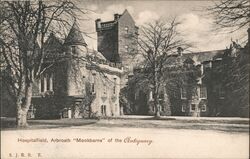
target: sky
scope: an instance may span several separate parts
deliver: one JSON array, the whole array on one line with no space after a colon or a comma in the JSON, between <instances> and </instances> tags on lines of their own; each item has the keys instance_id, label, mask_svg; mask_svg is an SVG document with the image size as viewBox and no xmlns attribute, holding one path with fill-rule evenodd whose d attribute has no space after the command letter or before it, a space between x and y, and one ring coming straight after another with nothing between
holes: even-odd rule
<instances>
[{"instance_id":1,"label":"sky","mask_svg":"<svg viewBox=\"0 0 250 159\"><path fill-rule=\"evenodd\" d=\"M97 38L95 28L95 20L100 17L103 22L106 21L113 20L113 15L116 13L122 14L125 9L127 9L134 19L136 23L139 28L147 23L152 22L159 19L170 19L176 17L181 23L179 27L179 31L183 33L185 40L186 40L193 44L192 51L202 51L217 50L224 49L229 46L232 40L242 43L245 39L247 32L248 31L244 30L230 34L220 33L213 31L214 27L212 21L213 23L213 17L209 16L205 11L205 7L213 5L214 1L197 0L193 1L187 0L186 1L180 0L175 1L171 0L104 0L87 0L79 2L79 7L83 9L89 9L88 14L81 15L83 20L78 22L82 31L88 33L84 37L87 43L89 48L96 49L97 43Z\"/></svg>"}]
</instances>

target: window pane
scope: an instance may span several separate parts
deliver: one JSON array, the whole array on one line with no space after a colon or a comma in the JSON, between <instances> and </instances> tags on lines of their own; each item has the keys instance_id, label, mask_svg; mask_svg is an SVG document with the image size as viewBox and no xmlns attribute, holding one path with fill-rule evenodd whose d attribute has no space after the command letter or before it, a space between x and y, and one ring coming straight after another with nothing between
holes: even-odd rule
<instances>
[{"instance_id":1,"label":"window pane","mask_svg":"<svg viewBox=\"0 0 250 159\"><path fill-rule=\"evenodd\" d=\"M103 93L106 94L107 94L107 87L104 83Z\"/></svg>"},{"instance_id":2,"label":"window pane","mask_svg":"<svg viewBox=\"0 0 250 159\"><path fill-rule=\"evenodd\" d=\"M181 88L181 98L187 98L187 93L185 88Z\"/></svg>"},{"instance_id":3,"label":"window pane","mask_svg":"<svg viewBox=\"0 0 250 159\"><path fill-rule=\"evenodd\" d=\"M185 112L186 106L186 104L184 103L182 103L182 112Z\"/></svg>"},{"instance_id":4,"label":"window pane","mask_svg":"<svg viewBox=\"0 0 250 159\"><path fill-rule=\"evenodd\" d=\"M44 77L41 77L41 92L44 92Z\"/></svg>"},{"instance_id":5,"label":"window pane","mask_svg":"<svg viewBox=\"0 0 250 159\"><path fill-rule=\"evenodd\" d=\"M200 98L207 98L207 92L206 87L202 86L200 90Z\"/></svg>"},{"instance_id":6,"label":"window pane","mask_svg":"<svg viewBox=\"0 0 250 159\"><path fill-rule=\"evenodd\" d=\"M195 99L199 97L198 87L197 89L197 87L193 89L192 92L192 99Z\"/></svg>"},{"instance_id":7,"label":"window pane","mask_svg":"<svg viewBox=\"0 0 250 159\"><path fill-rule=\"evenodd\" d=\"M126 33L128 33L129 29L130 28L126 27L125 28Z\"/></svg>"},{"instance_id":8,"label":"window pane","mask_svg":"<svg viewBox=\"0 0 250 159\"><path fill-rule=\"evenodd\" d=\"M114 78L114 83L113 90L113 94L116 94L116 78Z\"/></svg>"},{"instance_id":9,"label":"window pane","mask_svg":"<svg viewBox=\"0 0 250 159\"><path fill-rule=\"evenodd\" d=\"M50 90L50 76L48 74L46 77L47 90Z\"/></svg>"},{"instance_id":10,"label":"window pane","mask_svg":"<svg viewBox=\"0 0 250 159\"><path fill-rule=\"evenodd\" d=\"M195 111L196 107L196 105L195 104L191 104L191 110L194 111Z\"/></svg>"},{"instance_id":11,"label":"window pane","mask_svg":"<svg viewBox=\"0 0 250 159\"><path fill-rule=\"evenodd\" d=\"M75 54L76 52L76 47L74 46L70 47L72 48L72 53Z\"/></svg>"},{"instance_id":12,"label":"window pane","mask_svg":"<svg viewBox=\"0 0 250 159\"><path fill-rule=\"evenodd\" d=\"M206 105L204 103L201 108L201 109L204 113L206 110Z\"/></svg>"},{"instance_id":13,"label":"window pane","mask_svg":"<svg viewBox=\"0 0 250 159\"><path fill-rule=\"evenodd\" d=\"M219 96L220 98L224 98L225 97L225 93L224 88L221 87L223 86L219 86Z\"/></svg>"},{"instance_id":14,"label":"window pane","mask_svg":"<svg viewBox=\"0 0 250 159\"><path fill-rule=\"evenodd\" d=\"M91 92L94 93L95 91L95 86L93 82L91 85Z\"/></svg>"}]
</instances>

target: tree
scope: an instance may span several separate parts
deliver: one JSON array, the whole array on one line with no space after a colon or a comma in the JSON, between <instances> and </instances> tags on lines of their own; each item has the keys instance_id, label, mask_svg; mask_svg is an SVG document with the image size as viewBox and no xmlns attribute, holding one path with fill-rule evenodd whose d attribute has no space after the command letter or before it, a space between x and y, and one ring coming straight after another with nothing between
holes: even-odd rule
<instances>
[{"instance_id":1,"label":"tree","mask_svg":"<svg viewBox=\"0 0 250 159\"><path fill-rule=\"evenodd\" d=\"M250 9L249 11L250 6L250 2L247 0L220 0L219 2L215 2L213 6L209 7L208 6L208 11L214 15L215 19L215 24L221 28L225 29L229 29L230 32L233 32L243 28L247 28L249 27L250 19Z\"/></svg>"},{"instance_id":2,"label":"tree","mask_svg":"<svg viewBox=\"0 0 250 159\"><path fill-rule=\"evenodd\" d=\"M225 74L223 80L223 85L224 83L226 91L228 92L225 98L226 100L224 108L222 115L227 116L232 116L249 117L249 70L250 66L249 57L249 49L247 46L244 48L238 48L237 52L236 57L230 57L230 53L234 52L233 48L236 43L233 43L233 45L231 45L230 49L227 50L227 57L224 58L222 62L223 62L225 68L224 69Z\"/></svg>"},{"instance_id":3,"label":"tree","mask_svg":"<svg viewBox=\"0 0 250 159\"><path fill-rule=\"evenodd\" d=\"M52 31L63 34L63 32L67 27L72 19L75 19L78 12L84 13L72 2L66 0L64 1L47 2L41 1L8 1L0 2L0 40L1 54L4 60L5 68L3 69L5 73L3 74L5 81L10 87L9 91L15 102L17 110L17 118L16 116L17 126L22 127L27 126L27 118L26 120L27 112L31 103L33 80L39 79L42 73L54 64L52 63L48 65L45 60L44 44L49 32Z\"/></svg>"},{"instance_id":4,"label":"tree","mask_svg":"<svg viewBox=\"0 0 250 159\"><path fill-rule=\"evenodd\" d=\"M170 55L176 53L177 48L182 47L186 49L189 45L185 41L181 39L180 33L177 31L177 27L180 23L177 22L176 19L174 19L168 22L161 20L156 21L148 24L142 27L140 35L138 42L140 47L140 52L143 56L145 60L145 66L144 66L148 82L151 86L153 91L153 95L155 112L155 117L160 117L160 108L159 99L161 91L161 88L164 88L166 83L165 82L166 78L164 78L164 74L166 73L165 68L167 64L168 66L167 60L171 57Z\"/></svg>"},{"instance_id":5,"label":"tree","mask_svg":"<svg viewBox=\"0 0 250 159\"><path fill-rule=\"evenodd\" d=\"M91 108L91 106L93 102L96 97L96 96L95 92L93 95L91 88L91 84L88 82L85 83L86 94L80 105L80 113L81 111L84 117L92 118L96 118L97 116L96 117L96 112L93 112Z\"/></svg>"},{"instance_id":6,"label":"tree","mask_svg":"<svg viewBox=\"0 0 250 159\"><path fill-rule=\"evenodd\" d=\"M224 79L224 84L229 93L229 97L227 98L225 106L225 110L230 112L224 115L228 115L237 114L237 116L249 116L249 113L244 113L244 110L249 110L249 40L250 8L250 4L249 0L221 0L212 6L208 8L208 11L214 15L215 19L215 23L219 29L227 30L231 33L236 31L243 30L245 31L248 30L248 44L242 49L235 41L227 51L233 53L235 48L238 53L233 58L227 57L223 64L228 66L226 70L224 70L225 74ZM233 96L238 98L236 99L231 97ZM238 111L239 113L234 113Z\"/></svg>"}]
</instances>

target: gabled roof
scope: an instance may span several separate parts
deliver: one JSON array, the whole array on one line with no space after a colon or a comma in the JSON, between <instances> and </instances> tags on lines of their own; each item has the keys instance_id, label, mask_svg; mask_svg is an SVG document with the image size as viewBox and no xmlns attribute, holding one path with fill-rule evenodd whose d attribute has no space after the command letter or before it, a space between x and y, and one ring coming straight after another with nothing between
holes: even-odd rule
<instances>
[{"instance_id":1,"label":"gabled roof","mask_svg":"<svg viewBox=\"0 0 250 159\"><path fill-rule=\"evenodd\" d=\"M62 42L53 34L55 33L51 33L45 43L44 46L46 50L49 49L47 50L52 50L61 49L62 47Z\"/></svg>"},{"instance_id":2,"label":"gabled roof","mask_svg":"<svg viewBox=\"0 0 250 159\"><path fill-rule=\"evenodd\" d=\"M123 18L125 16L130 17L128 18L132 18L130 19L135 23L134 19L133 18L130 13L129 13L127 9L125 9L123 13L120 15L119 20Z\"/></svg>"},{"instance_id":3,"label":"gabled roof","mask_svg":"<svg viewBox=\"0 0 250 159\"><path fill-rule=\"evenodd\" d=\"M64 44L67 45L80 45L87 46L87 45L81 33L79 26L77 25L76 21L75 21L71 29L70 30L68 35L66 39L65 40Z\"/></svg>"},{"instance_id":4,"label":"gabled roof","mask_svg":"<svg viewBox=\"0 0 250 159\"><path fill-rule=\"evenodd\" d=\"M182 58L188 58L188 57L195 60L197 62L201 63L206 61L210 61L214 59L213 58L216 56L219 56L224 54L225 50L216 50L212 51L198 52L185 54L181 55L184 57Z\"/></svg>"},{"instance_id":5,"label":"gabled roof","mask_svg":"<svg viewBox=\"0 0 250 159\"><path fill-rule=\"evenodd\" d=\"M120 19L123 18L124 15L126 15L130 17L133 21L134 23L134 20L130 14L126 8L122 14L117 14L119 13L115 14L114 15L114 20L111 21L101 22L101 26L103 30L105 28L106 29L110 29L115 26ZM100 20L99 18L98 20Z\"/></svg>"},{"instance_id":6,"label":"gabled roof","mask_svg":"<svg viewBox=\"0 0 250 159\"><path fill-rule=\"evenodd\" d=\"M190 53L183 53L182 55L174 54L169 55L169 56L166 61L167 64L170 65L176 65L176 62L193 63L197 64L202 63L206 61L210 61L214 60L215 57L220 57L224 55L225 50L215 50L213 51L198 52Z\"/></svg>"}]
</instances>

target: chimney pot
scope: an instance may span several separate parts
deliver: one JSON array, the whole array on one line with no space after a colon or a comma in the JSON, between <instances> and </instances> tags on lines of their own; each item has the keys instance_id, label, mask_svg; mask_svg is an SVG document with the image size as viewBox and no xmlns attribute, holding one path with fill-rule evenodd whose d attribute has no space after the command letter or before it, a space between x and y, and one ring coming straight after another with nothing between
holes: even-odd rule
<instances>
[{"instance_id":1,"label":"chimney pot","mask_svg":"<svg viewBox=\"0 0 250 159\"><path fill-rule=\"evenodd\" d=\"M120 16L119 14L114 14L114 20L118 20Z\"/></svg>"},{"instance_id":2,"label":"chimney pot","mask_svg":"<svg viewBox=\"0 0 250 159\"><path fill-rule=\"evenodd\" d=\"M181 56L183 52L183 48L182 47L178 47L177 50L179 56Z\"/></svg>"},{"instance_id":3,"label":"chimney pot","mask_svg":"<svg viewBox=\"0 0 250 159\"><path fill-rule=\"evenodd\" d=\"M100 29L101 27L101 19L99 18L95 20L96 26L96 30Z\"/></svg>"}]
</instances>

